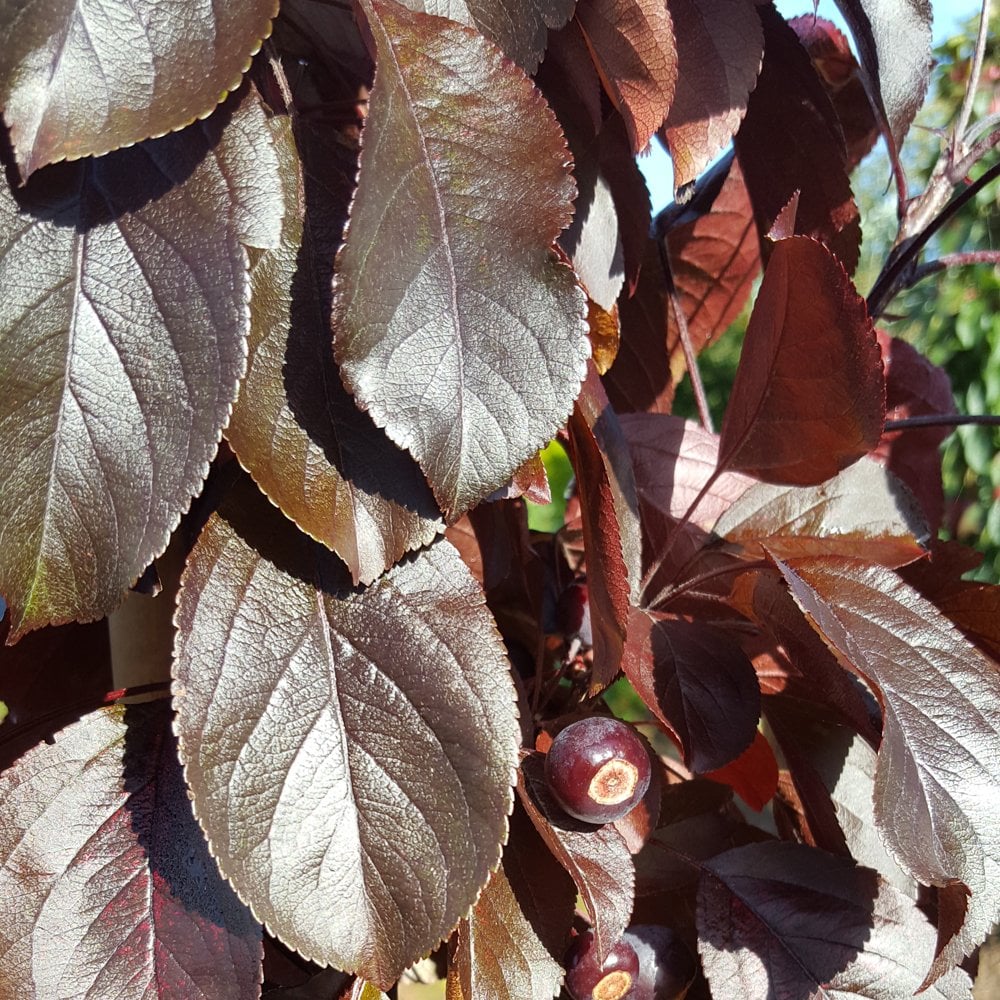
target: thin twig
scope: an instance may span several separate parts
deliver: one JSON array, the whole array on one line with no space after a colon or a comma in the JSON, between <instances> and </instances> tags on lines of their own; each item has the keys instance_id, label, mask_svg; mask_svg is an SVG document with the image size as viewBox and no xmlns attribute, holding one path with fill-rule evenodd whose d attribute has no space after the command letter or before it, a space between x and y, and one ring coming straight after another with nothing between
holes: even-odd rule
<instances>
[{"instance_id":1,"label":"thin twig","mask_svg":"<svg viewBox=\"0 0 1000 1000\"><path fill-rule=\"evenodd\" d=\"M983 0L975 52L974 53L970 76L954 131L950 159L954 164L958 153L964 154L964 137L970 120L982 70L988 37L990 0Z\"/></svg>"},{"instance_id":2,"label":"thin twig","mask_svg":"<svg viewBox=\"0 0 1000 1000\"><path fill-rule=\"evenodd\" d=\"M920 252L939 230L985 187L1000 175L1000 163L996 163L951 200L944 207L921 231L899 246L890 258L869 294L867 301L869 314L874 318L879 316L897 292L897 285Z\"/></svg>"},{"instance_id":3,"label":"thin twig","mask_svg":"<svg viewBox=\"0 0 1000 1000\"><path fill-rule=\"evenodd\" d=\"M914 268L899 285L899 291L911 287L931 275L950 268L982 264L989 264L996 265L1000 264L1000 250L982 250L961 252L944 255L939 258L926 262Z\"/></svg>"},{"instance_id":4,"label":"thin twig","mask_svg":"<svg viewBox=\"0 0 1000 1000\"><path fill-rule=\"evenodd\" d=\"M646 606L652 609L659 608L680 596L716 578L748 570L773 568L773 564L763 559L750 562L740 562L707 571L682 583L675 586L669 586L659 593L653 601L645 602Z\"/></svg>"},{"instance_id":5,"label":"thin twig","mask_svg":"<svg viewBox=\"0 0 1000 1000\"><path fill-rule=\"evenodd\" d=\"M975 425L984 426L1000 426L1000 416L977 414L970 415L958 414L933 414L929 415L921 415L886 421L884 427L885 432L928 427Z\"/></svg>"},{"instance_id":6,"label":"thin twig","mask_svg":"<svg viewBox=\"0 0 1000 1000\"><path fill-rule=\"evenodd\" d=\"M666 283L669 306L673 311L678 330L678 334L701 422L704 428L710 433L714 433L712 418L698 364L697 356L692 343L686 317L681 306L673 280L666 237L662 236L657 241L662 272Z\"/></svg>"}]
</instances>

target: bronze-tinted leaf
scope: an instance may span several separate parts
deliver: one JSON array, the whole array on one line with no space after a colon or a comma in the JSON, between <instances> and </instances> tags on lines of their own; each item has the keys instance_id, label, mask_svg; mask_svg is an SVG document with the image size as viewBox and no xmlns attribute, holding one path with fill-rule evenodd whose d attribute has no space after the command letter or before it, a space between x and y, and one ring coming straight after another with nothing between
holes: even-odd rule
<instances>
[{"instance_id":1,"label":"bronze-tinted leaf","mask_svg":"<svg viewBox=\"0 0 1000 1000\"><path fill-rule=\"evenodd\" d=\"M732 762L705 774L710 779L728 786L755 811L760 812L775 796L778 786L779 770L775 754L768 739L758 730L754 734L751 744Z\"/></svg>"},{"instance_id":2,"label":"bronze-tinted leaf","mask_svg":"<svg viewBox=\"0 0 1000 1000\"><path fill-rule=\"evenodd\" d=\"M569 424L579 494L588 572L588 589L593 621L594 669L590 690L595 693L612 683L620 669L633 587L637 586L640 567L638 502L627 445L595 370L592 366Z\"/></svg>"},{"instance_id":3,"label":"bronze-tinted leaf","mask_svg":"<svg viewBox=\"0 0 1000 1000\"><path fill-rule=\"evenodd\" d=\"M766 549L781 558L792 558L798 555L841 555L880 563L894 568L926 555L930 534L914 497L897 478L872 461L864 459L813 488L754 484L722 514L714 529L717 534L745 547L749 553L760 559Z\"/></svg>"},{"instance_id":4,"label":"bronze-tinted leaf","mask_svg":"<svg viewBox=\"0 0 1000 1000\"><path fill-rule=\"evenodd\" d=\"M675 96L665 123L664 133L674 162L675 187L680 188L694 181L732 138L746 112L748 95L755 86L763 54L763 38L761 25L752 0L668 0L667 6L673 21L677 42L678 75Z\"/></svg>"},{"instance_id":5,"label":"bronze-tinted leaf","mask_svg":"<svg viewBox=\"0 0 1000 1000\"><path fill-rule=\"evenodd\" d=\"M743 310L760 267L760 255L753 213L738 164L730 157L719 187L705 205L700 201L700 192L686 209L673 205L657 218L656 229L665 241L670 276L694 352L698 353L719 337ZM674 392L687 370L675 308L671 301L657 240L649 239L635 296L621 301L622 342L616 363L604 380L617 411L643 410L670 413Z\"/></svg>"},{"instance_id":6,"label":"bronze-tinted leaf","mask_svg":"<svg viewBox=\"0 0 1000 1000\"><path fill-rule=\"evenodd\" d=\"M588 349L585 298L568 268L550 251L551 244L569 220L574 187L568 169L568 155L555 119L530 81L477 32L432 16L410 12L391 0L363 0L379 58L365 129L359 178L345 244L339 255L334 308L335 348L347 386L391 439L415 455L447 515L460 514L506 483L520 464L550 439L568 415L583 376Z\"/></svg>"},{"instance_id":7,"label":"bronze-tinted leaf","mask_svg":"<svg viewBox=\"0 0 1000 1000\"><path fill-rule=\"evenodd\" d=\"M879 135L879 130L871 102L866 92L860 68L845 36L835 25L821 17L810 14L794 18L789 23L808 52L811 60L832 101L844 135L848 171L852 171L871 150Z\"/></svg>"},{"instance_id":8,"label":"bronze-tinted leaf","mask_svg":"<svg viewBox=\"0 0 1000 1000\"><path fill-rule=\"evenodd\" d=\"M68 997L101 1000L114 996L148 997L181 996L195 1000L239 1000L259 994L262 930L218 873L192 814L176 749L166 700L148 704L103 708L59 732L53 743L36 746L0 778L0 996L34 1000Z\"/></svg>"},{"instance_id":9,"label":"bronze-tinted leaf","mask_svg":"<svg viewBox=\"0 0 1000 1000\"><path fill-rule=\"evenodd\" d=\"M0 589L11 607L13 639L44 624L98 618L117 605L127 589L165 548L170 534L206 476L243 373L249 322L247 254L242 244L275 246L280 234L282 199L275 153L260 105L248 94L201 125L103 157L45 170L15 194L0 184L0 361L0 493L5 497L0 522Z\"/></svg>"},{"instance_id":10,"label":"bronze-tinted leaf","mask_svg":"<svg viewBox=\"0 0 1000 1000\"><path fill-rule=\"evenodd\" d=\"M685 763L696 773L716 770L737 758L753 741L760 714L760 692L753 666L738 645L715 626L699 622L690 622L636 609L629 618L628 641L623 665L627 677L648 707L673 735L683 750Z\"/></svg>"},{"instance_id":11,"label":"bronze-tinted leaf","mask_svg":"<svg viewBox=\"0 0 1000 1000\"><path fill-rule=\"evenodd\" d=\"M666 116L671 104L677 79L677 52L670 15L662 0L578 0L576 16L606 92L624 119L635 153L643 150Z\"/></svg>"},{"instance_id":12,"label":"bronze-tinted leaf","mask_svg":"<svg viewBox=\"0 0 1000 1000\"><path fill-rule=\"evenodd\" d=\"M913 900L880 880L874 871L856 866L854 862L800 844L768 843L736 848L707 861L698 896L699 952L714 995L766 1000L779 996L807 1000L829 997L885 1000L912 995L921 983L918 970L933 953L934 931ZM937 1000L969 1000L969 979L962 970L955 970L922 995Z\"/></svg>"},{"instance_id":13,"label":"bronze-tinted leaf","mask_svg":"<svg viewBox=\"0 0 1000 1000\"><path fill-rule=\"evenodd\" d=\"M515 808L509 841L504 850L502 865L493 875L469 916L460 924L450 953L447 1000L548 1000L558 993L563 977L562 963L574 914L577 891L571 878L553 857L521 808Z\"/></svg>"},{"instance_id":14,"label":"bronze-tinted leaf","mask_svg":"<svg viewBox=\"0 0 1000 1000\"><path fill-rule=\"evenodd\" d=\"M549 849L571 875L593 921L598 953L605 956L629 924L634 902L634 867L631 854L625 840L612 824L597 826L579 821L565 813L552 797L544 777L544 759L542 754L533 753L522 760L518 795L525 809Z\"/></svg>"},{"instance_id":15,"label":"bronze-tinted leaf","mask_svg":"<svg viewBox=\"0 0 1000 1000\"><path fill-rule=\"evenodd\" d=\"M271 930L305 956L355 972L384 987L441 940L473 903L498 860L506 830L519 737L509 666L480 589L447 541L409 559L365 590L351 590L346 572L329 552L297 531L246 483L208 523L191 556L180 594L174 692L182 754L197 813L221 869Z\"/></svg>"},{"instance_id":16,"label":"bronze-tinted leaf","mask_svg":"<svg viewBox=\"0 0 1000 1000\"><path fill-rule=\"evenodd\" d=\"M577 0L401 0L411 10L446 17L477 29L500 48L529 74L533 74L546 50L548 30L561 28L572 17Z\"/></svg>"},{"instance_id":17,"label":"bronze-tinted leaf","mask_svg":"<svg viewBox=\"0 0 1000 1000\"><path fill-rule=\"evenodd\" d=\"M819 484L870 452L882 433L885 394L881 357L865 305L838 261L823 245L802 236L777 242L772 254L748 326L740 362L722 427L719 466L746 472L767 482L800 485Z\"/></svg>"},{"instance_id":18,"label":"bronze-tinted leaf","mask_svg":"<svg viewBox=\"0 0 1000 1000\"><path fill-rule=\"evenodd\" d=\"M886 421L925 415L954 414L956 410L949 375L905 341L876 329L886 377ZM919 500L932 535L936 536L943 518L945 505L939 446L952 430L947 427L916 427L903 430L892 430L884 432L872 457L882 462L904 482Z\"/></svg>"},{"instance_id":19,"label":"bronze-tinted leaf","mask_svg":"<svg viewBox=\"0 0 1000 1000\"><path fill-rule=\"evenodd\" d=\"M687 514L718 464L719 438L695 423L678 417L659 414L621 414L619 420L628 441L634 464L637 489L642 500L673 518L680 519ZM711 529L719 518L754 482L749 477L736 473L726 473L715 479L707 492L702 496L690 517L690 523L706 531Z\"/></svg>"},{"instance_id":20,"label":"bronze-tinted leaf","mask_svg":"<svg viewBox=\"0 0 1000 1000\"><path fill-rule=\"evenodd\" d=\"M0 7L0 34L6 41L0 53L0 99L23 178L47 163L103 153L181 128L204 117L239 84L278 10L277 0L227 0L189 6L182 12L157 0L101 0L75 3L6 3Z\"/></svg>"},{"instance_id":21,"label":"bronze-tinted leaf","mask_svg":"<svg viewBox=\"0 0 1000 1000\"><path fill-rule=\"evenodd\" d=\"M971 891L965 925L950 941L940 941L935 978L981 943L1000 908L1000 835L995 817L1000 813L1000 673L995 664L970 644L938 610L888 569L847 560L816 559L781 567L794 598L821 636L876 689L884 710L884 734L875 777L875 818L889 850L899 865L922 883L941 886L963 882Z\"/></svg>"},{"instance_id":22,"label":"bronze-tinted leaf","mask_svg":"<svg viewBox=\"0 0 1000 1000\"><path fill-rule=\"evenodd\" d=\"M287 119L274 124L287 206L280 247L260 254L251 272L252 303L248 367L225 435L237 456L268 496L306 533L327 545L344 560L356 581L370 583L409 550L430 542L442 526L433 497L417 465L359 410L343 386L329 343L329 289L334 255L353 186L355 159L340 142L326 141L303 121L298 128L300 163Z\"/></svg>"},{"instance_id":23,"label":"bronze-tinted leaf","mask_svg":"<svg viewBox=\"0 0 1000 1000\"><path fill-rule=\"evenodd\" d=\"M833 105L798 37L771 5L757 7L765 32L765 55L761 75L749 101L747 114L735 139L737 153L754 207L759 231L766 234L791 199L798 193L795 233L819 239L833 251L849 273L853 273L858 261L861 236L859 213L851 192L842 130Z\"/></svg>"}]
</instances>

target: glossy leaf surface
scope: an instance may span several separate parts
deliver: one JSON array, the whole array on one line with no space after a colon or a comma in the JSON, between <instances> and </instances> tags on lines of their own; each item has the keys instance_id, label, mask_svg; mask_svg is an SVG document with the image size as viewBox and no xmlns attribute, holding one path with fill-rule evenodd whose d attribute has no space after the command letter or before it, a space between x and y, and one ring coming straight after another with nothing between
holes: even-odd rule
<instances>
[{"instance_id":1,"label":"glossy leaf surface","mask_svg":"<svg viewBox=\"0 0 1000 1000\"><path fill-rule=\"evenodd\" d=\"M821 244L802 236L776 243L750 319L739 366L721 432L719 464L757 477L767 482L810 486L828 479L872 450L881 435L884 412L884 384L880 353L866 308L840 264Z\"/></svg>"},{"instance_id":2,"label":"glossy leaf surface","mask_svg":"<svg viewBox=\"0 0 1000 1000\"><path fill-rule=\"evenodd\" d=\"M445 17L476 28L529 73L534 73L546 48L548 30L562 27L572 16L577 0L402 0L409 9Z\"/></svg>"},{"instance_id":3,"label":"glossy leaf surface","mask_svg":"<svg viewBox=\"0 0 1000 1000\"><path fill-rule=\"evenodd\" d=\"M473 30L404 9L392 0L366 0L365 6L379 59L369 107L358 183L345 244L339 255L334 316L336 353L349 389L389 436L417 458L446 514L459 514L505 484L521 463L550 439L568 414L582 379L587 353L585 299L568 268L556 260L549 246L569 220L574 187L568 171L566 146L553 116L526 77L504 64L500 53ZM398 216L406 219L408 238L401 242Z\"/></svg>"},{"instance_id":4,"label":"glossy leaf surface","mask_svg":"<svg viewBox=\"0 0 1000 1000\"><path fill-rule=\"evenodd\" d=\"M1000 803L1000 678L996 665L972 646L937 609L887 569L844 560L816 560L782 568L796 601L825 640L877 689L884 711L884 733L875 779L875 818L890 852L903 869L923 883L941 886L960 881L972 891L964 928L946 944L946 959L937 966L939 972L969 952L983 938L999 907L1000 837L996 821Z\"/></svg>"},{"instance_id":5,"label":"glossy leaf surface","mask_svg":"<svg viewBox=\"0 0 1000 1000\"><path fill-rule=\"evenodd\" d=\"M0 779L0 996L42 1000L58 997L104 1000L112 996L148 997L181 996L195 1000L239 1000L260 993L261 929L218 873L191 810L171 728L169 705L162 701L138 706L106 708L86 716L58 734L53 744L36 746Z\"/></svg>"},{"instance_id":6,"label":"glossy leaf surface","mask_svg":"<svg viewBox=\"0 0 1000 1000\"><path fill-rule=\"evenodd\" d=\"M563 978L562 963L575 910L576 890L570 877L553 857L523 811L517 808L512 819L511 838L505 849L501 868L494 873L468 918L461 923L449 957L448 1000L547 1000L558 994Z\"/></svg>"},{"instance_id":7,"label":"glossy leaf surface","mask_svg":"<svg viewBox=\"0 0 1000 1000\"><path fill-rule=\"evenodd\" d=\"M244 369L249 315L246 243L263 248L278 241L283 206L275 155L260 105L249 95L202 125L91 161L63 165L39 175L15 196L5 184L0 189L0 283L7 290L0 304L0 490L5 500L0 525L0 589L10 604L14 637L46 623L97 619L119 603L125 591L166 547L168 537L205 478Z\"/></svg>"},{"instance_id":8,"label":"glossy leaf surface","mask_svg":"<svg viewBox=\"0 0 1000 1000\"><path fill-rule=\"evenodd\" d=\"M309 535L324 543L344 560L356 581L370 583L409 550L430 542L442 526L433 497L417 465L358 409L344 388L329 343L329 286L333 260L353 183L354 157L336 141L326 141L304 122L299 127L304 187L288 120L275 129L288 208L280 247L260 255L251 272L252 304L248 366L226 435L237 456L269 497Z\"/></svg>"},{"instance_id":9,"label":"glossy leaf surface","mask_svg":"<svg viewBox=\"0 0 1000 1000\"><path fill-rule=\"evenodd\" d=\"M261 499L251 501L246 488L228 520L215 514L200 538L184 577L179 607L175 691L181 749L198 816L221 868L267 926L302 954L388 986L408 966L440 941L471 906L499 857L506 830L519 735L508 665L480 589L446 541L400 565L367 590L354 590L331 554L298 533Z\"/></svg>"},{"instance_id":10,"label":"glossy leaf surface","mask_svg":"<svg viewBox=\"0 0 1000 1000\"><path fill-rule=\"evenodd\" d=\"M919 962L933 952L934 932L911 899L878 879L876 873L851 862L802 845L773 843L751 845L723 853L707 862L698 897L699 951L714 995L763 1000L778 996L807 1000L859 997L868 1000L887 1000L912 995L920 984ZM956 969L923 995L938 1000L969 1000L969 977Z\"/></svg>"},{"instance_id":11,"label":"glossy leaf surface","mask_svg":"<svg viewBox=\"0 0 1000 1000\"><path fill-rule=\"evenodd\" d=\"M648 707L675 737L683 751L685 763L696 773L716 770L737 758L752 743L760 713L760 694L754 669L743 651L718 628L699 622L690 622L636 609L630 615L624 672Z\"/></svg>"},{"instance_id":12,"label":"glossy leaf surface","mask_svg":"<svg viewBox=\"0 0 1000 1000\"><path fill-rule=\"evenodd\" d=\"M579 0L576 16L606 92L625 120L634 152L644 149L665 118L672 101L677 78L676 44L669 12L661 0Z\"/></svg>"},{"instance_id":13,"label":"glossy leaf surface","mask_svg":"<svg viewBox=\"0 0 1000 1000\"><path fill-rule=\"evenodd\" d=\"M8 3L0 7L0 34L7 40L0 55L0 101L23 178L47 163L99 154L179 129L211 112L240 82L278 10L277 0L221 0L179 8L152 0L123 3L118 0L63 0L57 3Z\"/></svg>"},{"instance_id":14,"label":"glossy leaf surface","mask_svg":"<svg viewBox=\"0 0 1000 1000\"><path fill-rule=\"evenodd\" d=\"M748 95L755 86L763 54L763 35L759 19L752 0L669 0L667 5L673 22L677 40L678 78L676 90L664 130L674 163L676 189L696 180L714 156L728 144L746 112Z\"/></svg>"},{"instance_id":15,"label":"glossy leaf surface","mask_svg":"<svg viewBox=\"0 0 1000 1000\"><path fill-rule=\"evenodd\" d=\"M872 461L862 460L825 482L813 487L795 487L755 484L724 512L714 527L716 534L746 546L751 554L760 557L763 547L781 557L813 554L840 555L877 561L894 568L925 555L929 533L916 500L897 478Z\"/></svg>"},{"instance_id":16,"label":"glossy leaf surface","mask_svg":"<svg viewBox=\"0 0 1000 1000\"><path fill-rule=\"evenodd\" d=\"M931 46L932 12L929 0L835 0L851 29L869 82L871 97L891 136L897 153L927 90L932 61Z\"/></svg>"}]
</instances>

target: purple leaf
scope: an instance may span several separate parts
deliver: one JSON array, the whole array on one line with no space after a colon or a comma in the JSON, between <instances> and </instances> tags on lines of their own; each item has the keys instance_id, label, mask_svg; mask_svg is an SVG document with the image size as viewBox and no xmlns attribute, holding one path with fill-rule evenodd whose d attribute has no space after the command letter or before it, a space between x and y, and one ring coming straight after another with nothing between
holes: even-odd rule
<instances>
[{"instance_id":1,"label":"purple leaf","mask_svg":"<svg viewBox=\"0 0 1000 1000\"><path fill-rule=\"evenodd\" d=\"M637 609L630 614L624 670L635 689L652 712L675 737L683 751L685 762L696 774L716 770L736 759L753 742L760 713L760 692L753 666L742 650L717 627L701 622L691 622Z\"/></svg>"},{"instance_id":2,"label":"purple leaf","mask_svg":"<svg viewBox=\"0 0 1000 1000\"><path fill-rule=\"evenodd\" d=\"M472 905L498 859L507 828L519 737L509 665L482 593L451 545L444 541L402 563L366 590L351 590L345 571L328 551L301 535L246 483L208 523L190 556L179 600L174 692L182 755L198 815L221 869L275 934L306 957L352 971L384 987L443 938Z\"/></svg>"},{"instance_id":3,"label":"purple leaf","mask_svg":"<svg viewBox=\"0 0 1000 1000\"><path fill-rule=\"evenodd\" d=\"M941 940L931 980L962 959L984 939L1000 907L1000 838L996 818L1000 810L1000 675L995 664L974 648L940 612L891 571L849 560L815 559L780 566L795 600L824 640L877 691L884 710L884 733L875 776L875 819L890 852L902 869L927 885L962 883L972 892L965 924L949 941Z\"/></svg>"},{"instance_id":4,"label":"purple leaf","mask_svg":"<svg viewBox=\"0 0 1000 1000\"><path fill-rule=\"evenodd\" d=\"M0 491L5 499L0 517L0 589L10 605L13 639L45 624L97 619L118 605L127 589L161 552L208 471L245 367L249 285L246 244L267 248L278 243L283 205L276 155L260 104L249 92L204 123L136 147L40 173L14 195L4 183L0 193L0 281L8 290L0 314L0 349L11 362L0 373Z\"/></svg>"},{"instance_id":5,"label":"purple leaf","mask_svg":"<svg viewBox=\"0 0 1000 1000\"><path fill-rule=\"evenodd\" d=\"M864 303L836 258L822 245L807 237L794 237L775 244L749 323L721 434L718 464L776 484L812 485L828 479L869 452L880 438L884 417L884 382L880 353Z\"/></svg>"},{"instance_id":6,"label":"purple leaf","mask_svg":"<svg viewBox=\"0 0 1000 1000\"><path fill-rule=\"evenodd\" d=\"M114 996L151 997L173 996L199 1000L238 1000L259 994L261 971L261 928L219 875L192 813L172 733L168 703L163 700L149 704L103 708L60 732L52 744L39 744L0 777L0 898L7 900L0 923L0 983L17 987L17 996L41 1000L64 996L101 1000Z\"/></svg>"},{"instance_id":7,"label":"purple leaf","mask_svg":"<svg viewBox=\"0 0 1000 1000\"><path fill-rule=\"evenodd\" d=\"M544 757L535 752L521 761L522 779L518 786L520 800L549 849L571 875L593 920L598 954L605 956L629 924L634 901L634 865L626 841L612 824L594 825L577 820L565 813L551 795L544 777Z\"/></svg>"},{"instance_id":8,"label":"purple leaf","mask_svg":"<svg viewBox=\"0 0 1000 1000\"><path fill-rule=\"evenodd\" d=\"M737 848L706 861L698 898L699 952L714 995L755 1000L769 1000L777 996L798 1000L824 1000L829 997L886 1000L913 995L921 981L916 970L933 953L934 931L913 900L881 881L874 871L857 867L854 862L794 843L766 843ZM969 979L962 970L954 970L923 995L930 1000L970 1000Z\"/></svg>"},{"instance_id":9,"label":"purple leaf","mask_svg":"<svg viewBox=\"0 0 1000 1000\"><path fill-rule=\"evenodd\" d=\"M420 464L445 512L453 518L506 484L516 469L554 435L569 413L583 377L588 352L585 298L568 268L557 260L550 246L569 220L574 191L565 144L554 117L528 79L477 32L432 16L407 11L392 0L363 0L379 58L362 148L359 179L345 243L338 258L334 308L335 350L346 383L360 404L396 443L410 451Z\"/></svg>"},{"instance_id":10,"label":"purple leaf","mask_svg":"<svg viewBox=\"0 0 1000 1000\"><path fill-rule=\"evenodd\" d=\"M416 464L358 409L342 384L329 344L329 287L333 262L353 185L355 158L337 140L324 140L318 132L300 121L298 154L287 119L272 121L288 205L279 248L260 254L251 272L252 301L248 367L225 437L260 487L301 529L336 552L348 566L355 581L370 583L410 550L430 542L443 526L428 486Z\"/></svg>"},{"instance_id":11,"label":"purple leaf","mask_svg":"<svg viewBox=\"0 0 1000 1000\"><path fill-rule=\"evenodd\" d=\"M278 9L278 0L240 0L196 5L180 17L175 9L152 0L136 0L124 5L116 3L12 4L0 7L0 34L7 40L0 61L0 98L23 179L45 164L99 154L180 129L205 116L238 87L252 57L270 31L270 23Z\"/></svg>"}]
</instances>

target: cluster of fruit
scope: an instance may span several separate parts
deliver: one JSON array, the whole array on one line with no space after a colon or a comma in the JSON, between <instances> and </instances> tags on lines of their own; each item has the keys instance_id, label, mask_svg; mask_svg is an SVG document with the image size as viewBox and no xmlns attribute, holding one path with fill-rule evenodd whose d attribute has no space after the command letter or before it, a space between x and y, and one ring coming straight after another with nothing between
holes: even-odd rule
<instances>
[{"instance_id":1,"label":"cluster of fruit","mask_svg":"<svg viewBox=\"0 0 1000 1000\"><path fill-rule=\"evenodd\" d=\"M546 781L553 795L567 813L582 822L601 824L621 819L640 802L648 789L652 772L650 757L643 740L630 725L613 718L591 716L567 726L554 739L545 760ZM666 927L655 925L632 925L601 964L591 930L577 935L566 957L566 989L574 1000L681 1000L695 974L694 959L684 944Z\"/></svg>"}]
</instances>

